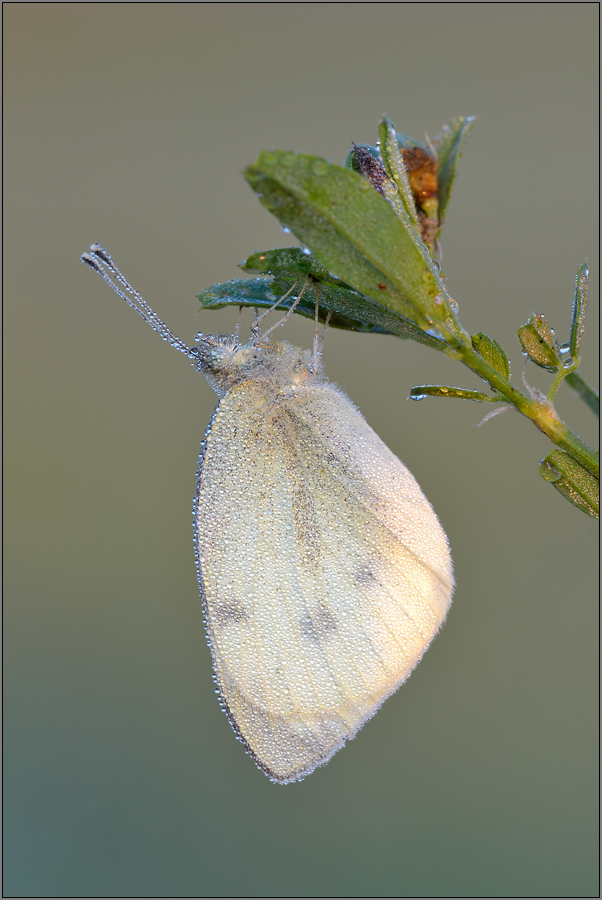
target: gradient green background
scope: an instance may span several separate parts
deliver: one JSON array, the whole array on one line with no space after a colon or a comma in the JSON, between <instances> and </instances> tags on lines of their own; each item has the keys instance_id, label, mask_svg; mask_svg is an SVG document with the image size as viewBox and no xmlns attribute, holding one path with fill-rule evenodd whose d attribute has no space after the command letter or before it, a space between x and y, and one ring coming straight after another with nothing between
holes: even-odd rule
<instances>
[{"instance_id":1,"label":"gradient green background","mask_svg":"<svg viewBox=\"0 0 602 900\"><path fill-rule=\"evenodd\" d=\"M597 3L51 4L5 5L6 633L5 896L592 896L597 894L597 524L564 501L537 473L549 442L517 414L507 413L477 429L484 407L452 401L405 402L412 384L440 381L479 388L472 374L426 348L389 337L330 332L325 351L326 372L357 403L375 430L412 470L436 509L451 542L458 586L448 622L412 678L342 752L302 783L276 787L246 758L215 698L193 563L191 508L198 446L216 401L208 385L78 260L92 241L100 241L174 331L190 342L196 330L232 331L234 312L196 314L195 292L237 275L236 263L251 252L290 243L239 175L263 148L294 149L342 160L351 142L374 141L381 113L418 139L459 113L480 117L464 152L443 240L445 271L465 327L501 340L520 380L521 358L515 332L533 310L543 311L566 340L576 268L587 254L597 288ZM560 389L558 410L586 441L596 442L596 420L567 387ZM584 343L584 375L596 380L597 313L593 302ZM286 336L309 347L312 324L296 318ZM543 387L550 379L531 365L528 377Z\"/></svg>"}]
</instances>

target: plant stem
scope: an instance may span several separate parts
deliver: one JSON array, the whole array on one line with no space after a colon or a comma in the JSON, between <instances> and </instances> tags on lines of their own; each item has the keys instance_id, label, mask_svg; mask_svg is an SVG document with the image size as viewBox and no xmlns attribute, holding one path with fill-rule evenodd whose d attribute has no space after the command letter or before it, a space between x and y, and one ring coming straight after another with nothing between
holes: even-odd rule
<instances>
[{"instance_id":1,"label":"plant stem","mask_svg":"<svg viewBox=\"0 0 602 900\"><path fill-rule=\"evenodd\" d=\"M584 442L561 420L552 403L543 397L539 399L528 397L515 387L472 348L454 350L453 355L488 383L520 412L532 421L540 431L547 435L554 444L567 452L577 461L597 477L599 477L599 458L597 453Z\"/></svg>"},{"instance_id":2,"label":"plant stem","mask_svg":"<svg viewBox=\"0 0 602 900\"><path fill-rule=\"evenodd\" d=\"M567 373L560 368L551 386L547 397L548 401L552 401L558 389L567 376Z\"/></svg>"},{"instance_id":3,"label":"plant stem","mask_svg":"<svg viewBox=\"0 0 602 900\"><path fill-rule=\"evenodd\" d=\"M576 391L589 408L599 417L599 394L596 390L589 386L585 380L576 372L572 372L566 376L566 381L574 391Z\"/></svg>"}]
</instances>

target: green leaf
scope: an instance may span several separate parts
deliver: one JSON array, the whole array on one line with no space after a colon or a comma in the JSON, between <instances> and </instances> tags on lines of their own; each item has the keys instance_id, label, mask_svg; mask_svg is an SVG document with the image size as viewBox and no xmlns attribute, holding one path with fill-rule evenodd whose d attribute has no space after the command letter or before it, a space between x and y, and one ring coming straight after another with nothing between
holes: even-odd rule
<instances>
[{"instance_id":1,"label":"green leaf","mask_svg":"<svg viewBox=\"0 0 602 900\"><path fill-rule=\"evenodd\" d=\"M566 375L566 382L582 399L595 415L599 417L599 393L584 380L578 372L574 371Z\"/></svg>"},{"instance_id":2,"label":"green leaf","mask_svg":"<svg viewBox=\"0 0 602 900\"><path fill-rule=\"evenodd\" d=\"M316 280L319 298L319 320L324 322L328 312L333 313L329 323L331 327L355 331L391 334L401 338L409 338L443 351L446 344L421 331L414 323L399 316L340 283ZM300 291L308 272L303 272L302 277L263 277L244 279L236 279L209 287L198 295L203 309L218 309L229 306L269 308L298 282L298 290L284 300L278 308L284 310L289 309ZM296 313L313 320L315 316L315 292L310 285L295 309ZM272 260L280 253L285 258L287 249L297 252L297 248L287 248L282 251L267 251L274 254ZM258 259L264 254L256 254L248 260ZM315 259L310 267L321 267Z\"/></svg>"},{"instance_id":3,"label":"green leaf","mask_svg":"<svg viewBox=\"0 0 602 900\"><path fill-rule=\"evenodd\" d=\"M554 332L543 314L532 313L528 323L520 328L517 333L524 353L539 366L551 372L557 371L562 365L562 359L560 349Z\"/></svg>"},{"instance_id":4,"label":"green leaf","mask_svg":"<svg viewBox=\"0 0 602 900\"><path fill-rule=\"evenodd\" d=\"M456 174L457 167L465 139L476 121L474 116L468 117L457 117L450 123L444 126L434 139L433 143L439 163L439 220L443 223L447 210Z\"/></svg>"},{"instance_id":5,"label":"green leaf","mask_svg":"<svg viewBox=\"0 0 602 900\"><path fill-rule=\"evenodd\" d=\"M472 336L472 344L474 348L479 354L485 360L494 368L507 379L509 378L510 370L509 360L504 350L498 342L482 333L478 333Z\"/></svg>"},{"instance_id":6,"label":"green leaf","mask_svg":"<svg viewBox=\"0 0 602 900\"><path fill-rule=\"evenodd\" d=\"M592 517L599 518L599 481L595 476L564 451L557 449L550 452L540 463L539 470L543 479L553 484L555 488L575 506Z\"/></svg>"},{"instance_id":7,"label":"green leaf","mask_svg":"<svg viewBox=\"0 0 602 900\"><path fill-rule=\"evenodd\" d=\"M480 402L496 402L496 398L492 398L488 395L482 392L448 386L438 385L419 385L411 388L409 397L414 400L421 400L429 396L438 396L451 398L464 399Z\"/></svg>"},{"instance_id":8,"label":"green leaf","mask_svg":"<svg viewBox=\"0 0 602 900\"><path fill-rule=\"evenodd\" d=\"M569 354L572 359L579 359L580 346L584 330L588 291L588 280L589 270L586 260L578 269L576 277L576 287L572 310L572 319L569 346Z\"/></svg>"},{"instance_id":9,"label":"green leaf","mask_svg":"<svg viewBox=\"0 0 602 900\"><path fill-rule=\"evenodd\" d=\"M418 148L423 149L427 149L423 144L417 141L409 136L404 134L400 132L396 132L396 136L399 148L402 149Z\"/></svg>"},{"instance_id":10,"label":"green leaf","mask_svg":"<svg viewBox=\"0 0 602 900\"><path fill-rule=\"evenodd\" d=\"M256 306L273 305L276 299L272 294L272 278L233 279L227 282L213 285L205 289L197 295L203 309L218 309L229 305Z\"/></svg>"},{"instance_id":11,"label":"green leaf","mask_svg":"<svg viewBox=\"0 0 602 900\"><path fill-rule=\"evenodd\" d=\"M354 172L332 164L320 157L304 156L290 152L272 151L263 153L257 163L246 171L246 178L265 206L306 245L334 277L342 277L356 290L416 324L420 329L446 341L452 347L466 344L467 338L456 319L434 264L424 258L422 252L384 198L377 193L366 179Z\"/></svg>"},{"instance_id":12,"label":"green leaf","mask_svg":"<svg viewBox=\"0 0 602 900\"><path fill-rule=\"evenodd\" d=\"M417 235L420 235L420 224L407 172L399 146L397 135L392 122L384 116L379 126L379 132L381 155L385 168L391 179L396 185L399 197L409 217L411 223Z\"/></svg>"},{"instance_id":13,"label":"green leaf","mask_svg":"<svg viewBox=\"0 0 602 900\"><path fill-rule=\"evenodd\" d=\"M315 281L334 281L326 268L312 255L304 252L299 248L289 247L269 250L255 253L250 256L243 262L238 265L242 270L251 273L258 273L276 275L280 277L289 276L296 278L304 278L310 274Z\"/></svg>"}]
</instances>

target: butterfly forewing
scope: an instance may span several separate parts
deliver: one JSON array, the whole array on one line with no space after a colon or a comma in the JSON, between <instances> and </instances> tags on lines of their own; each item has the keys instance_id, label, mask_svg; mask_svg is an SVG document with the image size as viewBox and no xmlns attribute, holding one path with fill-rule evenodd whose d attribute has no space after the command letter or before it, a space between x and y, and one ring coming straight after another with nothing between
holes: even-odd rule
<instances>
[{"instance_id":1,"label":"butterfly forewing","mask_svg":"<svg viewBox=\"0 0 602 900\"><path fill-rule=\"evenodd\" d=\"M451 596L452 582L446 539L429 504L411 474L375 434L352 404L329 384L314 384L269 403L257 382L246 382L232 390L220 403L206 440L197 496L197 539L208 632L220 693L233 725L260 766L276 781L296 780L330 757L409 675L443 620Z\"/></svg>"}]
</instances>

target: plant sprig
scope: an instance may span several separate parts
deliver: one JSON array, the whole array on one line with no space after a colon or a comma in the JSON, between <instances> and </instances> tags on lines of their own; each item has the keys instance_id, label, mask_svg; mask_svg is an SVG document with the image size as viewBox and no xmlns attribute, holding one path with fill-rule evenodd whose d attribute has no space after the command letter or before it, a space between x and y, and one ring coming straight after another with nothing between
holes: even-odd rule
<instances>
[{"instance_id":1,"label":"plant sprig","mask_svg":"<svg viewBox=\"0 0 602 900\"><path fill-rule=\"evenodd\" d=\"M525 384L525 391L512 384L508 356L497 341L481 333L470 336L460 322L457 303L451 298L438 266L439 241L464 141L474 122L474 117L457 117L426 145L397 132L386 117L380 122L378 145L353 145L341 167L322 158L285 151L265 151L244 175L264 206L302 242L302 248L284 248L253 254L240 267L256 277L212 286L198 295L204 309L229 305L267 307L289 291L282 308L290 307L308 277L318 295L320 318L330 314L331 326L351 330L386 333L418 341L461 362L488 384L490 393L443 385L416 385L409 395L415 399L434 396L510 405L527 418L560 449L551 451L540 464L540 474L576 507L593 516L599 516L599 454L582 441L559 417L552 400L565 379L594 412L599 412L599 398L578 373L587 302L588 263L578 267L569 338L561 345L543 313L533 313L517 333L524 358L555 375L547 396ZM308 290L294 312L313 318L315 305Z\"/></svg>"}]
</instances>

